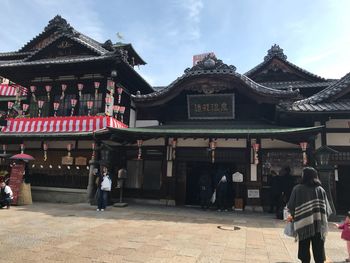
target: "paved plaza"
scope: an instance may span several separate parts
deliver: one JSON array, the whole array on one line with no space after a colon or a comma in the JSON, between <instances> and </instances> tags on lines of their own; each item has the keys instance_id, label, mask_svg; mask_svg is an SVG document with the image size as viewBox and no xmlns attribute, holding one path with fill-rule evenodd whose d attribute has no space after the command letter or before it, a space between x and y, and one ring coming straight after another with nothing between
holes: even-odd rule
<instances>
[{"instance_id":1,"label":"paved plaza","mask_svg":"<svg viewBox=\"0 0 350 263\"><path fill-rule=\"evenodd\" d=\"M297 246L293 239L283 236L283 222L272 218L271 214L240 212L228 212L202 211L195 208L184 208L143 205L131 205L125 208L110 207L104 212L96 212L95 207L84 204L64 204L36 203L30 206L13 207L9 210L5 209L0 210L0 262L118 262L174 262L178 263L187 262L215 263L246 262L296 262ZM328 262L343 262L347 255L344 241L340 240L340 233L332 226L327 241L327 252Z\"/></svg>"}]
</instances>

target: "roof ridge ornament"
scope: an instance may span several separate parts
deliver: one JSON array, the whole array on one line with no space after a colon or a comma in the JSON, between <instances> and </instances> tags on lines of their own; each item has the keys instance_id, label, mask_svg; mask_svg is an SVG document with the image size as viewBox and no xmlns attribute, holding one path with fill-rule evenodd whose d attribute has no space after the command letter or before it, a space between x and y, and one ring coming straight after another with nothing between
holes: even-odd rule
<instances>
[{"instance_id":1,"label":"roof ridge ornament","mask_svg":"<svg viewBox=\"0 0 350 263\"><path fill-rule=\"evenodd\" d=\"M44 31L48 31L53 28L56 27L62 31L64 33L72 33L73 31L73 29L69 23L67 23L66 19L62 18L60 15L56 15L53 19L50 20L48 24L45 28Z\"/></svg>"},{"instance_id":2,"label":"roof ridge ornament","mask_svg":"<svg viewBox=\"0 0 350 263\"><path fill-rule=\"evenodd\" d=\"M283 52L283 50L279 45L275 44L267 51L267 55L264 57L264 61L267 61L271 59L276 56L277 57L285 61L286 59L287 61L287 57Z\"/></svg>"},{"instance_id":3,"label":"roof ridge ornament","mask_svg":"<svg viewBox=\"0 0 350 263\"><path fill-rule=\"evenodd\" d=\"M188 68L183 72L187 73L195 71L212 70L221 69L225 69L229 70L236 71L236 67L232 65L228 65L222 62L222 60L216 58L216 57L209 54L205 57L205 58L200 61L194 66L192 68Z\"/></svg>"}]
</instances>

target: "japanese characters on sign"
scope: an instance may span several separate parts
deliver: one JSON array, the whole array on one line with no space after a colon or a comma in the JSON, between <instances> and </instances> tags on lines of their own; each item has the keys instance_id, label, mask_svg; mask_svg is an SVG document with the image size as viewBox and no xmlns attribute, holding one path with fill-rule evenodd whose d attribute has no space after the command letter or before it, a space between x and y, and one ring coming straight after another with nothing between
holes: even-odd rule
<instances>
[{"instance_id":1,"label":"japanese characters on sign","mask_svg":"<svg viewBox=\"0 0 350 263\"><path fill-rule=\"evenodd\" d=\"M188 105L188 115L189 119L234 119L234 94L209 94L205 95L187 95Z\"/></svg>"}]
</instances>

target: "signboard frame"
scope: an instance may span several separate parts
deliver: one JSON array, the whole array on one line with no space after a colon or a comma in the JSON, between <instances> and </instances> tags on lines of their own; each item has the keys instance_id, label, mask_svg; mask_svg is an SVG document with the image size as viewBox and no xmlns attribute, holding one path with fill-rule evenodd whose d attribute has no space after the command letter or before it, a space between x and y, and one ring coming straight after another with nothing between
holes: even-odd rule
<instances>
[{"instance_id":1,"label":"signboard frame","mask_svg":"<svg viewBox=\"0 0 350 263\"><path fill-rule=\"evenodd\" d=\"M187 103L188 119L193 120L200 119L198 120L203 120L230 119L235 119L235 96L234 92L229 94L205 94L195 95L191 94L187 95ZM193 116L193 114L191 110L191 106L193 105L193 101L196 100L203 98L205 100L210 100L214 98L218 98L217 99L215 104L213 99L213 103L210 103L202 104L215 110L216 106L220 101L220 97L225 99L230 98L229 102L231 103L231 112L228 113L231 115L225 116L221 116L218 114L215 116ZM220 113L219 111L216 113ZM220 106L222 105L217 105Z\"/></svg>"}]
</instances>

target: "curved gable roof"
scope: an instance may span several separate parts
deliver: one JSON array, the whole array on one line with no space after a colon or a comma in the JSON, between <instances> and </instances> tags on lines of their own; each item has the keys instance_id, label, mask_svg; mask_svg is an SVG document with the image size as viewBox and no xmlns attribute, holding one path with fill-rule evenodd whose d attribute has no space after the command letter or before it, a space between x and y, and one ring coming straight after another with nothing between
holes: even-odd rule
<instances>
[{"instance_id":1,"label":"curved gable roof","mask_svg":"<svg viewBox=\"0 0 350 263\"><path fill-rule=\"evenodd\" d=\"M324 78L319 76L299 67L296 65L292 63L287 60L287 56L284 54L283 49L278 46L280 45L275 44L267 51L267 55L264 57L264 61L253 68L244 74L245 75L251 78L252 78L258 73L271 63L273 59L277 59L278 60L282 63L288 66L308 79L310 79L314 81L326 81Z\"/></svg>"},{"instance_id":2,"label":"curved gable roof","mask_svg":"<svg viewBox=\"0 0 350 263\"><path fill-rule=\"evenodd\" d=\"M234 66L225 64L220 60L209 56L191 68L186 69L183 75L178 78L165 88L149 94L142 95L140 94L132 95L134 102L139 105L150 106L159 105L170 100L180 93L184 89L184 85L187 81L203 77L213 77L211 78L219 77L222 79L226 77L225 79L237 82L243 85L247 92L253 93L259 96L267 98L270 103L278 102L281 99L291 99L296 98L299 94L299 90L278 90L264 86L255 82L247 76L237 73Z\"/></svg>"}]
</instances>

